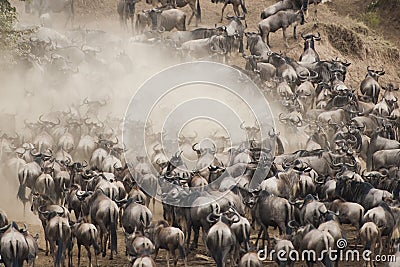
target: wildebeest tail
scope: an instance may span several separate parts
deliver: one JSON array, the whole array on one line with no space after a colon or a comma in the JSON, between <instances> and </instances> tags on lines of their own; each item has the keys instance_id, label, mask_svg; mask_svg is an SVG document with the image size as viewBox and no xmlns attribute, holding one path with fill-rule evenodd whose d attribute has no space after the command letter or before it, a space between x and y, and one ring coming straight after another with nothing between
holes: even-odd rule
<instances>
[{"instance_id":1,"label":"wildebeest tail","mask_svg":"<svg viewBox=\"0 0 400 267\"><path fill-rule=\"evenodd\" d=\"M12 239L10 242L10 247L12 251L12 267L19 267L18 258L18 243L15 239L13 243L13 241Z\"/></svg>"},{"instance_id":2,"label":"wildebeest tail","mask_svg":"<svg viewBox=\"0 0 400 267\"><path fill-rule=\"evenodd\" d=\"M329 253L325 255L323 260L326 267L332 267L332 263ZM324 235L324 243L326 251L330 251L329 250L331 246L332 248L333 244L329 244L329 241L327 235Z\"/></svg>"},{"instance_id":3,"label":"wildebeest tail","mask_svg":"<svg viewBox=\"0 0 400 267\"><path fill-rule=\"evenodd\" d=\"M364 217L363 211L364 210L360 209L359 220L359 228L361 228L363 221L363 215Z\"/></svg>"},{"instance_id":4,"label":"wildebeest tail","mask_svg":"<svg viewBox=\"0 0 400 267\"><path fill-rule=\"evenodd\" d=\"M182 29L184 30L182 31L186 31L186 15L184 15L182 23L183 23Z\"/></svg>"},{"instance_id":5,"label":"wildebeest tail","mask_svg":"<svg viewBox=\"0 0 400 267\"><path fill-rule=\"evenodd\" d=\"M246 229L246 225L244 224L242 224L242 233L244 240L246 251L250 250L249 249L250 233L250 229Z\"/></svg>"},{"instance_id":6,"label":"wildebeest tail","mask_svg":"<svg viewBox=\"0 0 400 267\"><path fill-rule=\"evenodd\" d=\"M184 259L185 259L186 255L184 247L185 243L185 241L184 234L181 232L180 231L177 235L177 236L179 243L178 250L179 248L180 257Z\"/></svg>"},{"instance_id":7,"label":"wildebeest tail","mask_svg":"<svg viewBox=\"0 0 400 267\"><path fill-rule=\"evenodd\" d=\"M94 230L93 228L88 231L90 231L90 235L91 243L94 249L96 254L100 253L101 250L96 240L95 228Z\"/></svg>"},{"instance_id":8,"label":"wildebeest tail","mask_svg":"<svg viewBox=\"0 0 400 267\"><path fill-rule=\"evenodd\" d=\"M201 13L200 0L197 0L197 12L198 18L200 21L201 23Z\"/></svg>"},{"instance_id":9,"label":"wildebeest tail","mask_svg":"<svg viewBox=\"0 0 400 267\"><path fill-rule=\"evenodd\" d=\"M220 231L218 231L216 237L216 243L218 246L217 250L214 253L214 259L216 263L217 267L223 267L224 265L223 260L222 249L220 246L220 244L223 244L223 233Z\"/></svg>"},{"instance_id":10,"label":"wildebeest tail","mask_svg":"<svg viewBox=\"0 0 400 267\"><path fill-rule=\"evenodd\" d=\"M370 250L371 248L371 232L369 227L367 230L366 237L365 251L366 250Z\"/></svg>"},{"instance_id":11,"label":"wildebeest tail","mask_svg":"<svg viewBox=\"0 0 400 267\"><path fill-rule=\"evenodd\" d=\"M62 261L62 257L64 248L64 243L63 228L62 230L63 224L61 223L58 224L59 230L59 236L57 252L56 261L55 266L60 266Z\"/></svg>"},{"instance_id":12,"label":"wildebeest tail","mask_svg":"<svg viewBox=\"0 0 400 267\"><path fill-rule=\"evenodd\" d=\"M110 226L111 244L111 250L117 253L117 224L116 219L117 221L118 214L115 214L115 210L111 208L110 213Z\"/></svg>"},{"instance_id":13,"label":"wildebeest tail","mask_svg":"<svg viewBox=\"0 0 400 267\"><path fill-rule=\"evenodd\" d=\"M244 0L242 0L241 3L241 7L243 11L244 14L247 14L247 8L246 8Z\"/></svg>"},{"instance_id":14,"label":"wildebeest tail","mask_svg":"<svg viewBox=\"0 0 400 267\"><path fill-rule=\"evenodd\" d=\"M290 221L291 221L293 217L293 206L290 204L286 205L285 206L285 222L286 230L286 234L291 234L291 232L292 228L288 226L289 222Z\"/></svg>"}]
</instances>

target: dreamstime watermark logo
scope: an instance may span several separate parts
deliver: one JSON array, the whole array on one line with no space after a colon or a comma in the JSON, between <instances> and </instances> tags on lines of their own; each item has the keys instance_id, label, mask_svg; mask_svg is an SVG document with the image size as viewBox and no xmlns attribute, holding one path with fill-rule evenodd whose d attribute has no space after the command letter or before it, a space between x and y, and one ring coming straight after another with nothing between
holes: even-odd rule
<instances>
[{"instance_id":1,"label":"dreamstime watermark logo","mask_svg":"<svg viewBox=\"0 0 400 267\"><path fill-rule=\"evenodd\" d=\"M207 172L207 167L214 164L214 158L198 160L196 153L191 157L193 142L197 142L200 147L207 146L219 151L218 142L212 134L212 130L210 125L214 125L230 142L224 148L233 147L250 148L253 144L249 135L242 123L246 120L247 125L257 126L257 137L264 142L257 142L258 149L264 149L265 143L271 144L275 139L269 133L275 126L272 113L269 105L261 90L245 75L239 70L223 64L211 62L193 62L172 66L158 73L147 80L137 91L131 100L124 119L123 142L127 149L125 157L133 177L139 177L137 167L138 161L151 163L152 173L158 178L160 162L168 161L173 156L177 157L181 156L182 161L176 160L170 162L180 175L187 173L191 173L194 169ZM160 183L160 185L169 187L159 190L154 190L154 184L139 178L135 180L144 191L167 204L189 207L193 204L182 200L178 193L183 189L179 185ZM261 168L257 167L249 185L251 190L257 188L269 171L271 159ZM188 199L200 189L192 188L181 195ZM230 177L230 168L222 168L223 173L220 177ZM171 198L159 196L173 193L178 191ZM272 160L275 146L269 151ZM191 130L190 125L197 125L197 129ZM186 137L188 131L191 138ZM196 135L200 131L203 135ZM218 179L212 183L219 183ZM190 141L185 142L183 137Z\"/></svg>"},{"instance_id":2,"label":"dreamstime watermark logo","mask_svg":"<svg viewBox=\"0 0 400 267\"><path fill-rule=\"evenodd\" d=\"M320 252L312 250L303 250L300 252L296 250L291 250L287 251L282 249L277 251L273 250L268 251L267 247L261 250L259 250L257 254L259 259L263 261L267 260L272 261L276 260L276 259L280 262L296 262L301 261L322 262L328 259L332 262L338 261L355 262L365 261L366 262L395 262L396 260L395 255L374 255L371 250L367 250L359 251L355 249L346 249L348 244L346 239L339 239L336 243L336 249L321 250Z\"/></svg>"}]
</instances>

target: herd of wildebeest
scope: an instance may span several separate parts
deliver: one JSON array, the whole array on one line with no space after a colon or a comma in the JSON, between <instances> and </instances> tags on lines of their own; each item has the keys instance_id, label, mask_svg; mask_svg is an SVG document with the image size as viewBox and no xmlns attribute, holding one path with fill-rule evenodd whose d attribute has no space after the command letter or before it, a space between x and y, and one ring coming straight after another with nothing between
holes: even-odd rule
<instances>
[{"instance_id":1,"label":"herd of wildebeest","mask_svg":"<svg viewBox=\"0 0 400 267\"><path fill-rule=\"evenodd\" d=\"M227 16L228 25L186 31L186 15L176 7L190 5L198 22L201 18L199 1L177 0L136 14L136 34L128 42L147 46L155 50L171 51L170 55L183 60L204 59L229 62L229 57L240 52L246 67L232 66L250 77L280 113L276 114L277 128L270 127L267 139L260 140L261 125L243 122L240 126L248 138L239 144L230 144L230 137L217 133L209 134L215 145L207 147L200 145L197 133L186 136L180 134L176 141L182 150L165 156L161 142L169 133L154 132L150 122L145 123L98 115L108 106L109 99L91 100L87 98L65 110L46 112L35 121L25 120L24 129L15 133L1 133L1 160L4 179L17 179L19 187L15 194L25 207L38 216L43 226L43 236L35 236L0 212L0 255L5 266L22 266L25 262L33 266L38 253L37 238L45 238L47 255L52 255L55 266L73 265L72 247L78 246L78 267L81 259L81 245L86 248L90 266L97 265L97 255L114 257L115 253L125 253L132 266L156 266L158 249L166 249L168 266L170 255L176 265L180 257L187 266L187 255L197 252L199 237L217 266L263 266L256 252L265 247L286 252L312 250L318 255L325 250L348 249L338 246L338 240L348 239L343 226L349 224L356 232L356 239L348 241L372 252L371 261L361 263L373 266L375 254L394 254L396 260L400 261L400 168L400 109L397 102L398 87L392 83L382 84L378 80L386 71L366 66L366 75L357 89L347 86L346 75L350 63L345 60L320 58L314 47L323 36L319 34L303 33L304 51L297 60L272 51L268 45L269 33L281 28L285 30L290 25L304 22L308 1L280 1L262 11L259 32L246 32L244 1L225 1L223 5L234 4L235 16ZM74 76L98 86L113 75L135 71L133 58L119 49L120 38L103 31L78 29L62 34L53 29L41 26L24 42L30 52L15 57L18 66L24 66L25 77L40 74L39 82L62 87L64 82ZM131 127L132 131L145 129L147 151L140 142L136 147L125 147L121 139L123 127ZM42 1L27 1L27 11L38 11L44 24L49 23L50 11L56 12L52 5L60 0ZM135 1L123 0L118 5L122 26L135 14ZM307 259L307 266L317 263L327 266L342 264L326 255L320 259ZM163 221L153 217L155 196L163 201ZM263 169L266 174L259 186L250 190L249 183ZM196 168L188 171L182 157L197 159ZM125 248L117 247L118 228L125 233ZM274 257L277 266L293 266L294 262ZM127 162L125 152L135 156L135 162ZM269 227L279 228L271 238ZM251 233L259 234L256 241L250 239ZM71 10L73 15L73 2L65 0ZM154 192L140 190L143 185ZM399 266L395 261L387 266ZM238 6L244 11L240 17Z\"/></svg>"}]
</instances>

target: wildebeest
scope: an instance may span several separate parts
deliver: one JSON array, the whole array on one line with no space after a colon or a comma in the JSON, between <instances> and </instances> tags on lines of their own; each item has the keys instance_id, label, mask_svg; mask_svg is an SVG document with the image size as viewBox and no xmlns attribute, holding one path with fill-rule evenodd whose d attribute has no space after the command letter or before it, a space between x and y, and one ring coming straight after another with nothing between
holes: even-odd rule
<instances>
[{"instance_id":1,"label":"wildebeest","mask_svg":"<svg viewBox=\"0 0 400 267\"><path fill-rule=\"evenodd\" d=\"M231 262L236 262L238 255L238 246L235 235L230 228L231 224L239 221L239 216L236 211L233 211L233 215L229 215L232 213L229 209L227 212L220 214L214 212L208 215L207 220L212 223L214 220L218 220L209 230L207 234L206 241L206 245L207 251L211 254L213 258L216 263L217 267L224 267L228 258L230 258Z\"/></svg>"},{"instance_id":2,"label":"wildebeest","mask_svg":"<svg viewBox=\"0 0 400 267\"><path fill-rule=\"evenodd\" d=\"M240 260L238 266L241 267L261 267L262 265L260 259L259 261L259 257L256 252L249 252L245 254L244 254Z\"/></svg>"},{"instance_id":3,"label":"wildebeest","mask_svg":"<svg viewBox=\"0 0 400 267\"><path fill-rule=\"evenodd\" d=\"M245 20L245 16L228 16L227 14L226 19L230 22L226 28L227 35L236 37L236 34L239 42L239 53L243 53L244 52L243 47L243 41L244 31L247 26L246 21L244 26L241 20Z\"/></svg>"},{"instance_id":4,"label":"wildebeest","mask_svg":"<svg viewBox=\"0 0 400 267\"><path fill-rule=\"evenodd\" d=\"M169 267L169 258L171 253L173 257L174 265L175 267L177 264L178 258L175 252L178 248L180 256L184 259L184 264L186 267L186 260L185 247L184 249L185 243L185 237L183 232L178 228L169 226L169 224L165 221L160 221L155 225L147 230L150 240L154 241L155 251L155 259L157 256L159 248L167 250L167 254L166 258L167 262L167 266Z\"/></svg>"},{"instance_id":5,"label":"wildebeest","mask_svg":"<svg viewBox=\"0 0 400 267\"><path fill-rule=\"evenodd\" d=\"M377 244L378 245L381 252L382 248L382 241L379 228L378 228L374 222L366 222L361 228L359 233L361 240L362 244L364 245L364 249L372 252L372 257L370 258L374 258L375 253Z\"/></svg>"},{"instance_id":6,"label":"wildebeest","mask_svg":"<svg viewBox=\"0 0 400 267\"><path fill-rule=\"evenodd\" d=\"M264 190L261 191L252 193L245 201L252 209L253 219L260 225L260 229L258 235L257 242L263 232L263 248L265 239L266 239L269 245L270 242L268 231L268 226L278 227L280 234L290 234L288 224L293 218L293 208L289 202L285 199L274 195Z\"/></svg>"},{"instance_id":7,"label":"wildebeest","mask_svg":"<svg viewBox=\"0 0 400 267\"><path fill-rule=\"evenodd\" d=\"M196 18L196 22L195 26L197 27L199 22L201 21L201 14L200 1L198 0L146 0L146 3L150 4L151 3L152 3L154 7L159 1L161 3L163 7L171 6L174 8L181 8L187 6L185 5L189 5L190 9L191 9L192 13L188 21L188 25L190 24L193 17L194 15Z\"/></svg>"},{"instance_id":8,"label":"wildebeest","mask_svg":"<svg viewBox=\"0 0 400 267\"><path fill-rule=\"evenodd\" d=\"M117 253L117 236L116 231L117 227L119 210L117 204L109 198L106 195L101 189L97 189L94 193L92 192L81 192L79 191L75 193L82 202L82 212L84 216L90 216L91 222L98 227L100 231L100 235L102 252L103 258L106 254L107 246L107 241L110 240L110 247L111 251L110 258L111 260L113 257L113 252Z\"/></svg>"},{"instance_id":9,"label":"wildebeest","mask_svg":"<svg viewBox=\"0 0 400 267\"><path fill-rule=\"evenodd\" d=\"M226 7L228 4L232 4L234 12L236 16L240 16L239 9L239 5L241 6L243 13L243 15L247 14L247 8L246 8L244 0L211 0L211 2L216 4L223 1L224 5L221 12L221 17L220 22L224 21L223 20L223 17L224 11Z\"/></svg>"},{"instance_id":10,"label":"wildebeest","mask_svg":"<svg viewBox=\"0 0 400 267\"><path fill-rule=\"evenodd\" d=\"M71 26L73 26L75 13L74 10L74 0L32 0L30 1L25 1L25 10L30 12L34 11L34 10L38 12L40 17L43 14L52 12L55 13L59 13L63 12L66 13L67 17L65 24L65 28L67 26L68 22L71 22Z\"/></svg>"},{"instance_id":11,"label":"wildebeest","mask_svg":"<svg viewBox=\"0 0 400 267\"><path fill-rule=\"evenodd\" d=\"M354 180L341 178L342 179L338 179L336 186L336 194L347 201L355 202L363 206L365 210L368 210L379 205L383 201L390 200L393 198L392 194L384 190L376 189L370 184L365 182L355 181Z\"/></svg>"},{"instance_id":12,"label":"wildebeest","mask_svg":"<svg viewBox=\"0 0 400 267\"><path fill-rule=\"evenodd\" d=\"M328 255L322 251L330 251L335 246L334 239L328 232L319 230L314 228L314 226L310 224L299 228L291 223L289 224L296 229L294 234L292 236L292 242L296 249L302 251L306 250L315 252L309 255L306 259L308 265L310 266L313 264L309 264L319 261L323 262L325 266L332 266L331 259Z\"/></svg>"},{"instance_id":13,"label":"wildebeest","mask_svg":"<svg viewBox=\"0 0 400 267\"><path fill-rule=\"evenodd\" d=\"M92 255L90 249L91 246L93 246L95 259L95 266L98 266L97 261L97 255L100 254L101 250L98 244L98 232L96 228L93 224L81 222L76 222L72 227L72 236L77 239L78 251L78 266L80 266L81 254L81 247L82 245L86 248L89 260L89 266L92 266Z\"/></svg>"},{"instance_id":14,"label":"wildebeest","mask_svg":"<svg viewBox=\"0 0 400 267\"><path fill-rule=\"evenodd\" d=\"M378 71L379 70L375 70L371 69L368 65L367 69L367 73L368 72L364 80L361 82L360 87L360 91L365 95L371 98L373 103L377 104L380 91L381 88L378 82L378 78L386 73L385 72L382 67L382 69Z\"/></svg>"},{"instance_id":15,"label":"wildebeest","mask_svg":"<svg viewBox=\"0 0 400 267\"><path fill-rule=\"evenodd\" d=\"M298 24L303 25L305 21L304 20L304 15L302 10L296 12L292 11L281 11L265 19L258 24L259 30L264 42L266 41L267 45L270 46L269 39L269 32L275 32L282 28L283 32L283 36L284 42L286 47L288 47L286 34L286 30L289 26L293 24L294 29L293 34L294 39L297 39L296 33L296 29Z\"/></svg>"},{"instance_id":16,"label":"wildebeest","mask_svg":"<svg viewBox=\"0 0 400 267\"><path fill-rule=\"evenodd\" d=\"M46 216L48 221L45 229L46 237L48 240L50 245L50 249L52 253L55 267L65 266L65 259L67 250L70 250L71 242L71 230L68 219L60 216L61 214L53 211L47 213Z\"/></svg>"},{"instance_id":17,"label":"wildebeest","mask_svg":"<svg viewBox=\"0 0 400 267\"><path fill-rule=\"evenodd\" d=\"M292 9L296 11L301 10L306 13L308 10L308 4L312 3L316 4L320 2L322 0L279 0L279 1L263 10L261 14L261 19L264 19L270 16L275 14L280 11Z\"/></svg>"},{"instance_id":18,"label":"wildebeest","mask_svg":"<svg viewBox=\"0 0 400 267\"><path fill-rule=\"evenodd\" d=\"M117 11L119 15L120 23L121 27L127 29L127 20L129 20L130 18L131 26L131 30L134 31L134 20L135 6L138 1L139 0L119 0L117 7Z\"/></svg>"},{"instance_id":19,"label":"wildebeest","mask_svg":"<svg viewBox=\"0 0 400 267\"><path fill-rule=\"evenodd\" d=\"M157 29L163 31L170 31L175 28L180 31L186 31L186 17L185 13L177 9L166 9L168 10L154 9L154 8L150 10L146 10L145 13L149 14L152 23L152 27L153 29Z\"/></svg>"},{"instance_id":20,"label":"wildebeest","mask_svg":"<svg viewBox=\"0 0 400 267\"><path fill-rule=\"evenodd\" d=\"M319 31L318 33L318 37L313 34L309 34L305 35L302 33L301 35L305 42L304 43L304 50L301 56L300 57L300 62L305 63L312 63L320 61L319 55L318 54L315 49L314 42L315 41L320 41L321 39Z\"/></svg>"},{"instance_id":21,"label":"wildebeest","mask_svg":"<svg viewBox=\"0 0 400 267\"><path fill-rule=\"evenodd\" d=\"M0 253L2 262L4 263L6 267L22 267L24 261L28 261L29 253L29 249L28 244L24 236L20 231L21 231L18 226L15 222L11 222L11 224L5 226L0 229L0 234L1 238L0 243Z\"/></svg>"},{"instance_id":22,"label":"wildebeest","mask_svg":"<svg viewBox=\"0 0 400 267\"><path fill-rule=\"evenodd\" d=\"M145 229L150 226L152 218L152 214L149 209L145 206L141 204L137 203L131 198L126 201L117 201L122 204L122 203L126 202L121 208L122 214L120 223L123 227L126 233L131 234L135 231L139 231L143 234Z\"/></svg>"}]
</instances>

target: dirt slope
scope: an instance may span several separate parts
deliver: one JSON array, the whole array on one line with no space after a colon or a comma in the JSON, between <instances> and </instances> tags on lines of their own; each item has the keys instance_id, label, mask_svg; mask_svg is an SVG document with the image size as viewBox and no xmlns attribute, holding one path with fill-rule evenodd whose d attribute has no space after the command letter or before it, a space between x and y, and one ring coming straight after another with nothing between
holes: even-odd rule
<instances>
[{"instance_id":1,"label":"dirt slope","mask_svg":"<svg viewBox=\"0 0 400 267\"><path fill-rule=\"evenodd\" d=\"M318 6L318 22L313 21L315 7L311 4L309 14L308 23L298 27L298 34L302 32L320 32L323 40L317 44L317 50L320 54L322 60L329 60L333 58L347 59L352 64L349 69L348 81L350 86L357 88L364 77L368 65L376 67L384 66L387 74L382 79L382 83L393 82L399 85L400 73L398 66L400 62L400 21L400 7L391 9L387 4L381 3L377 9L380 17L378 25L368 23L368 5L373 1L351 0L333 0ZM89 27L106 27L119 32L118 19L116 12L116 0L99 0L95 1L77 0L77 18L80 24ZM282 42L282 30L271 34L271 42L272 50L285 52L290 56L297 58L301 55L303 47L302 39L294 40L292 36L292 29L289 28L289 49L285 49ZM226 24L226 20L219 24L221 14L222 4L214 4L207 0L200 0L202 11L202 20L200 26L211 27ZM260 12L269 5L273 4L275 0L263 0L259 1L246 1L248 12L246 16L247 31L257 31L257 26L260 19ZM150 8L144 0L137 4L137 11ZM235 57L231 59L232 64L243 65L242 57ZM233 14L230 4L225 10L225 14ZM182 9L188 14L190 14L189 6ZM191 25L188 29L193 29L195 25ZM384 1L398 1L396 0L380 0Z\"/></svg>"}]
</instances>

